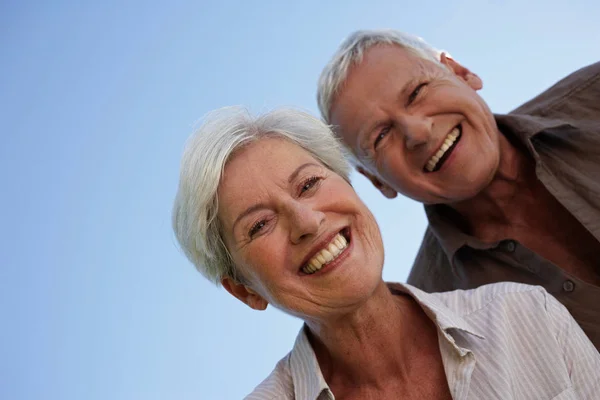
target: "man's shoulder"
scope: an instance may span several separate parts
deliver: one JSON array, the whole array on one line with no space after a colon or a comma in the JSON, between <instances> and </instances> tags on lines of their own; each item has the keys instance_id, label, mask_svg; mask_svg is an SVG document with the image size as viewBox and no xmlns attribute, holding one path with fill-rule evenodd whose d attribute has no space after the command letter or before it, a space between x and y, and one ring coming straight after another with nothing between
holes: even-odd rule
<instances>
[{"instance_id":1,"label":"man's shoulder","mask_svg":"<svg viewBox=\"0 0 600 400\"><path fill-rule=\"evenodd\" d=\"M291 352L278 362L273 371L249 394L243 399L248 400L262 400L289 399L293 398L293 384L290 366L290 362Z\"/></svg>"},{"instance_id":2,"label":"man's shoulder","mask_svg":"<svg viewBox=\"0 0 600 400\"><path fill-rule=\"evenodd\" d=\"M427 292L435 292L448 290L452 290L453 288L449 281L445 276L451 273L451 265L439 241L428 225L426 230L420 247L407 280L409 284Z\"/></svg>"},{"instance_id":3,"label":"man's shoulder","mask_svg":"<svg viewBox=\"0 0 600 400\"><path fill-rule=\"evenodd\" d=\"M574 103L576 107L587 106L595 109L600 107L599 101L600 99L600 62L595 63L584 67L567 76L534 98L530 100L511 112L511 114L524 114L544 116L552 116L556 112L558 117L563 113L568 113L572 110Z\"/></svg>"}]
</instances>

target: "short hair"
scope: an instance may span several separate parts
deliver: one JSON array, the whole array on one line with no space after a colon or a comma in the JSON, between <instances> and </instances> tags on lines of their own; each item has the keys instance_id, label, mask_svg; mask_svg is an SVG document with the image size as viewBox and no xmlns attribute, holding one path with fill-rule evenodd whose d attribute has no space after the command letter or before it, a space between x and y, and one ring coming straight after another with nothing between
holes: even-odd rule
<instances>
[{"instance_id":1,"label":"short hair","mask_svg":"<svg viewBox=\"0 0 600 400\"><path fill-rule=\"evenodd\" d=\"M341 87L344 83L352 66L361 62L366 51L373 46L385 44L398 46L421 58L441 64L440 60L441 52L428 44L421 38L395 30L360 30L354 32L344 40L322 72L318 81L317 100L321 114L326 123L330 124L330 113L332 104Z\"/></svg>"},{"instance_id":2,"label":"short hair","mask_svg":"<svg viewBox=\"0 0 600 400\"><path fill-rule=\"evenodd\" d=\"M235 267L221 235L221 227L217 217L218 209L217 191L225 166L234 153L243 147L264 137L280 137L295 143L309 152L329 169L349 181L350 168L345 158L343 147L323 122L307 113L291 109L280 109L258 116L252 116L245 108L233 106L216 110L208 114L201 125L187 141L181 163L179 184L172 212L172 224L177 239L186 256L206 278L218 285L223 277L229 277L239 282L244 282L243 277Z\"/></svg>"}]
</instances>

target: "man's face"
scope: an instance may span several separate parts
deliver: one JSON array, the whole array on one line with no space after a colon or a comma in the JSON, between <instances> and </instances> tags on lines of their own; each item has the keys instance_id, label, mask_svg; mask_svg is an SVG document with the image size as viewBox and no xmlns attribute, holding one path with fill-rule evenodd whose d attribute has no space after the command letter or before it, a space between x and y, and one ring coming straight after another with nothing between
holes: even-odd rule
<instances>
[{"instance_id":1,"label":"man's face","mask_svg":"<svg viewBox=\"0 0 600 400\"><path fill-rule=\"evenodd\" d=\"M489 184L499 166L498 130L491 111L475 91L482 87L479 78L453 60L442 56L442 65L423 59L397 46L384 45L371 47L365 54L362 62L352 68L341 90L334 100L331 110L331 123L365 168L360 169L387 197L392 197L398 192L426 204L449 204L472 198Z\"/></svg>"}]
</instances>

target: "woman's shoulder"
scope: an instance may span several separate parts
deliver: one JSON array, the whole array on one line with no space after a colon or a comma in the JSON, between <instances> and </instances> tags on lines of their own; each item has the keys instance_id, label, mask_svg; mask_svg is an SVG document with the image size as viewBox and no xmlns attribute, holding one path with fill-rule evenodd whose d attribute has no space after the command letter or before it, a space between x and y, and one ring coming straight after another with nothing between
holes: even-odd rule
<instances>
[{"instance_id":1,"label":"woman's shoulder","mask_svg":"<svg viewBox=\"0 0 600 400\"><path fill-rule=\"evenodd\" d=\"M289 353L277 363L273 371L248 395L243 399L248 400L260 400L293 399L294 392L290 367L290 359L291 353Z\"/></svg>"},{"instance_id":2,"label":"woman's shoulder","mask_svg":"<svg viewBox=\"0 0 600 400\"><path fill-rule=\"evenodd\" d=\"M523 306L526 304L534 308L543 307L545 308L548 294L543 287L513 282L500 282L496 283L488 284L472 289L464 290L457 290L432 294L449 307L464 314L469 314L492 305L502 304L508 306L514 303L518 303Z\"/></svg>"},{"instance_id":3,"label":"woman's shoulder","mask_svg":"<svg viewBox=\"0 0 600 400\"><path fill-rule=\"evenodd\" d=\"M515 295L523 295L544 296L547 292L542 286L530 285L514 282L496 282L469 289L459 289L451 291L432 294L442 299L446 298L451 299L459 299L465 302L492 301Z\"/></svg>"},{"instance_id":4,"label":"woman's shoulder","mask_svg":"<svg viewBox=\"0 0 600 400\"><path fill-rule=\"evenodd\" d=\"M442 305L449 310L462 316L468 315L478 311L508 307L517 303L523 307L527 307L532 309L547 308L547 302L553 300L543 287L529 285L513 282L499 282L497 283L488 284L472 289L464 290L460 289L444 292L427 293L417 288L407 284L402 284L406 290L410 291L413 295L423 301L431 301ZM398 284L387 284L392 288L397 287Z\"/></svg>"}]
</instances>

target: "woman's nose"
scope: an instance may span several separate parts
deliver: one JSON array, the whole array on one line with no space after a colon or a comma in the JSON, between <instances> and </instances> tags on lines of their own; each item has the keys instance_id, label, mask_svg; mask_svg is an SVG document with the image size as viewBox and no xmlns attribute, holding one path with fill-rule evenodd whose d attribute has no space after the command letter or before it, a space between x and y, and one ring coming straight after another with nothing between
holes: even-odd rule
<instances>
[{"instance_id":1,"label":"woman's nose","mask_svg":"<svg viewBox=\"0 0 600 400\"><path fill-rule=\"evenodd\" d=\"M325 219L325 214L317 209L312 205L296 201L290 207L290 239L295 245L307 238L318 234Z\"/></svg>"}]
</instances>

